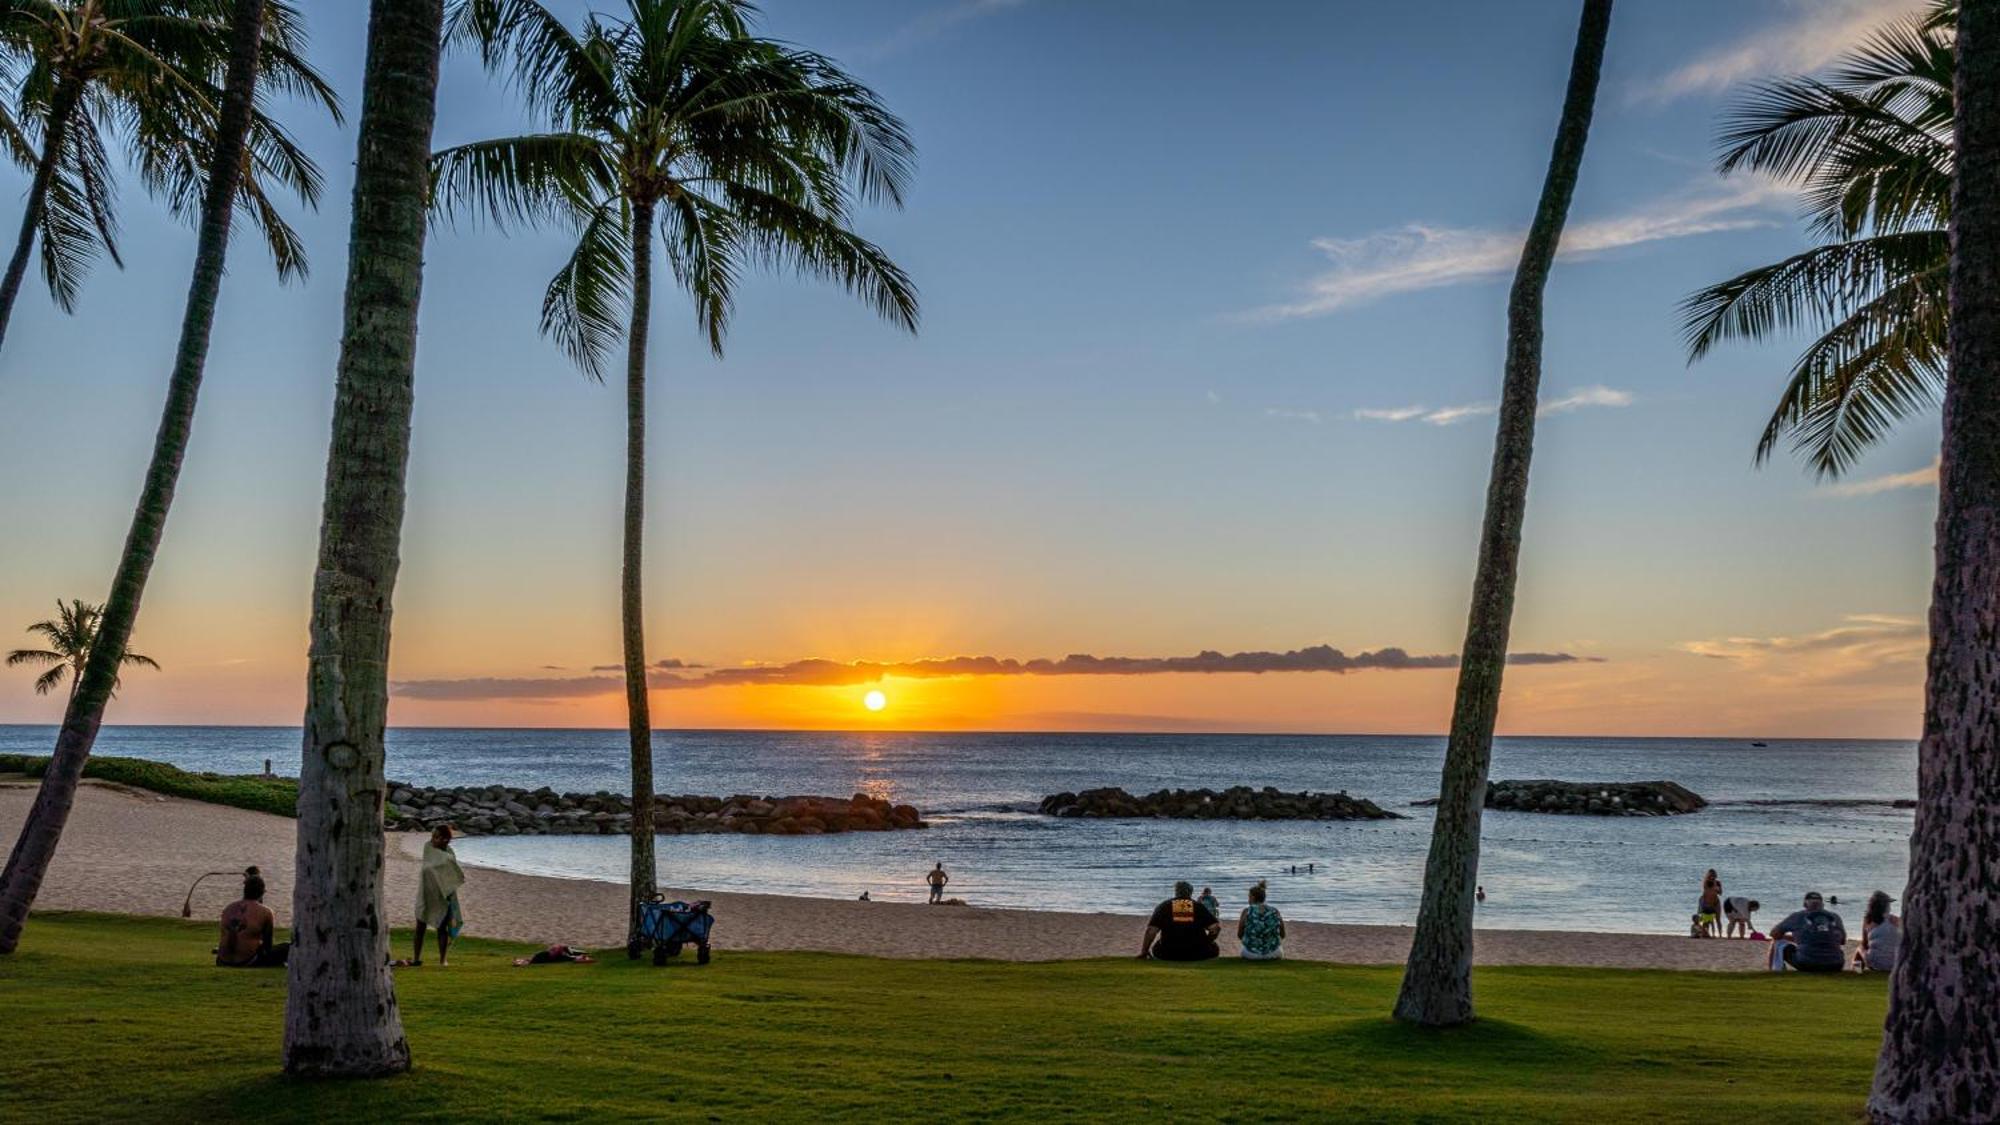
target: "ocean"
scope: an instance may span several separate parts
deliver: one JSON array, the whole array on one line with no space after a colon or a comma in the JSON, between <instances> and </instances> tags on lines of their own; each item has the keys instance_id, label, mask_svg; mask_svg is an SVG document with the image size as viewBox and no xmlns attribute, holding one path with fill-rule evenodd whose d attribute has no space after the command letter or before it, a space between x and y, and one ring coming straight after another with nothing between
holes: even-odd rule
<instances>
[{"instance_id":1,"label":"ocean","mask_svg":"<svg viewBox=\"0 0 2000 1125\"><path fill-rule=\"evenodd\" d=\"M1232 914L1253 882L1268 879L1272 902L1294 919L1355 923L1409 923L1415 917L1430 826L1429 811L1408 804L1436 792L1443 737L1087 734L662 731L656 734L657 788L661 793L875 795L918 806L933 826L929 831L793 837L731 836L661 837L658 851L662 886L850 898L920 901L925 871L941 860L953 877L949 892L974 904L1070 911L1142 912L1166 894L1177 877L1212 887ZM1892 802L1916 796L1915 743L1890 741L1577 738L1501 738L1495 746L1494 779L1676 780L1714 802L1706 811L1675 818L1591 818L1488 811L1484 821L1482 927L1684 933L1705 869L1718 869L1728 893L1760 899L1759 925L1767 929L1810 888L1838 898L1853 927L1871 890L1902 896L1913 815ZM613 730L399 728L391 732L390 777L435 785L503 784L585 791L626 789L625 732ZM1412 818L1381 822L1060 821L1032 811L1043 795L1098 786L1220 788L1237 784L1352 792ZM148 758L202 771L296 773L301 735L293 728L106 727L97 752ZM628 851L620 837L469 838L456 845L466 862L533 874L624 880ZM0 752L48 753L54 728L0 725ZM218 868L257 862L215 841Z\"/></svg>"}]
</instances>

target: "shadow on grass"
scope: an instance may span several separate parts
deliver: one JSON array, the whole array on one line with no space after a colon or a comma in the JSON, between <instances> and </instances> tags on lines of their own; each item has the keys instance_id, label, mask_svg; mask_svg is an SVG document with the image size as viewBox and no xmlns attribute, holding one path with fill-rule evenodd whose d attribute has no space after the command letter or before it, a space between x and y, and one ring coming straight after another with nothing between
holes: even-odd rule
<instances>
[{"instance_id":1,"label":"shadow on grass","mask_svg":"<svg viewBox=\"0 0 2000 1125\"><path fill-rule=\"evenodd\" d=\"M1505 1020L1483 1018L1463 1027L1440 1029L1405 1024L1384 1016L1339 1022L1286 1038L1287 1047L1337 1056L1399 1059L1430 1073L1488 1073L1502 1069L1516 1073L1540 1070L1565 1073L1605 1062L1602 1052L1573 1040Z\"/></svg>"}]
</instances>

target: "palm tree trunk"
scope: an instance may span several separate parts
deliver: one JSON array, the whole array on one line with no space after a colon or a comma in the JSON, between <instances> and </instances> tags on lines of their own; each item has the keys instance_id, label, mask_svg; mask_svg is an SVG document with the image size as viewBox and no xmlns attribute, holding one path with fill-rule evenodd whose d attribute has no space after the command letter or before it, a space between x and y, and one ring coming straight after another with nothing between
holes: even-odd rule
<instances>
[{"instance_id":1,"label":"palm tree trunk","mask_svg":"<svg viewBox=\"0 0 2000 1125\"><path fill-rule=\"evenodd\" d=\"M1432 1026L1455 1026L1474 1019L1470 972L1473 952L1473 918L1482 813L1513 610L1540 382L1544 291L1575 187L1590 126L1612 10L1612 0L1585 0L1560 124L1537 211L1527 237L1510 296L1507 347L1497 434L1466 638L1416 932L1394 1013L1397 1019Z\"/></svg>"},{"instance_id":2,"label":"palm tree trunk","mask_svg":"<svg viewBox=\"0 0 2000 1125\"><path fill-rule=\"evenodd\" d=\"M649 201L635 201L632 210L632 304L628 346L627 395L627 462L623 533L621 617L631 759L631 795L632 799L629 943L638 937L639 904L655 893L657 877L652 743L644 636L642 555L644 518L646 357L650 318L652 225L655 206Z\"/></svg>"},{"instance_id":3,"label":"palm tree trunk","mask_svg":"<svg viewBox=\"0 0 2000 1125\"><path fill-rule=\"evenodd\" d=\"M233 204L242 177L264 15L264 0L235 0L231 51L212 162L204 197L195 264L167 398L148 470L116 573L81 675L75 678L52 759L0 883L0 954L12 953L61 836L81 774L117 680L171 506L191 432L225 264Z\"/></svg>"},{"instance_id":4,"label":"palm tree trunk","mask_svg":"<svg viewBox=\"0 0 2000 1125\"><path fill-rule=\"evenodd\" d=\"M373 1077L405 1071L411 1063L387 959L389 931L384 905L383 803L391 613L405 503L431 140L438 79L443 0L372 0L351 224L343 332L311 618L295 864L293 930L284 1036L284 1069L293 1076Z\"/></svg>"},{"instance_id":5,"label":"palm tree trunk","mask_svg":"<svg viewBox=\"0 0 2000 1125\"><path fill-rule=\"evenodd\" d=\"M4 345L4 339L28 266L50 184L54 176L73 119L81 104L81 86L69 80L60 80L52 94L48 116L43 131L43 146L32 181L15 249L5 274L0 279L0 345Z\"/></svg>"},{"instance_id":6,"label":"palm tree trunk","mask_svg":"<svg viewBox=\"0 0 2000 1125\"><path fill-rule=\"evenodd\" d=\"M2000 667L1993 654L2000 649L2000 0L1961 0L1957 28L1955 170L1950 215L1949 374L1945 391L1924 732L1919 751L1919 786L1904 915L1904 937L1869 1106L1873 1121L1896 1122L2000 1122L2000 852Z\"/></svg>"}]
</instances>

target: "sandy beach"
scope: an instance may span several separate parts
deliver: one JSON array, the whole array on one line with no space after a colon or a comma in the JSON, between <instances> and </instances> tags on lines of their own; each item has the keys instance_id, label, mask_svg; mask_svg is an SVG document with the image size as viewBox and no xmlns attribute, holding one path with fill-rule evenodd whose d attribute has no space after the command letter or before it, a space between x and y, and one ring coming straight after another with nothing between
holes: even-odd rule
<instances>
[{"instance_id":1,"label":"sandy beach","mask_svg":"<svg viewBox=\"0 0 2000 1125\"><path fill-rule=\"evenodd\" d=\"M254 862L271 883L267 900L285 924L290 903L295 821L266 814L199 803L88 781L82 787L62 844L37 903L38 910L68 909L178 916L190 883L206 871L236 871ZM1144 920L1133 916L841 900L682 889L670 894L713 900L718 949L808 950L902 958L975 958L1028 961L1130 955L1136 948ZM622 941L625 891L620 884L525 875L470 866L462 898L471 935L536 943L568 942L595 949L613 948ZM1477 962L1486 965L1556 965L1679 970L1753 971L1762 968L1763 944L1657 935L1486 930L1478 936ZM1290 923L1286 951L1290 958L1356 964L1401 963L1411 938L1408 927ZM387 892L389 915L397 925L409 925L421 835L391 834ZM11 843L34 797L32 782L0 781L0 833ZM237 893L233 877L206 881L194 898L195 917L213 917ZM1226 926L1224 954L1235 952Z\"/></svg>"}]
</instances>

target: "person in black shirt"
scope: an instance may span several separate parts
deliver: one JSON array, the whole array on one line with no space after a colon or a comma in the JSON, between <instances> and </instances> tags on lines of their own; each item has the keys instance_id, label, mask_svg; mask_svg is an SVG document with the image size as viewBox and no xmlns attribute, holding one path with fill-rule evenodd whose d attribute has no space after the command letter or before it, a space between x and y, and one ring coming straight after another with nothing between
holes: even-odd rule
<instances>
[{"instance_id":1,"label":"person in black shirt","mask_svg":"<svg viewBox=\"0 0 2000 1125\"><path fill-rule=\"evenodd\" d=\"M1846 962L1844 923L1839 915L1824 909L1822 897L1817 891L1804 895L1803 908L1786 917L1772 930L1773 948L1772 968L1779 970L1788 967L1809 972L1842 972Z\"/></svg>"},{"instance_id":2,"label":"person in black shirt","mask_svg":"<svg viewBox=\"0 0 2000 1125\"><path fill-rule=\"evenodd\" d=\"M1215 958L1220 954L1216 939L1221 924L1212 911L1194 898L1192 885L1186 881L1176 882L1173 897L1160 903L1152 913L1143 937L1139 957L1175 961L1197 961Z\"/></svg>"}]
</instances>

